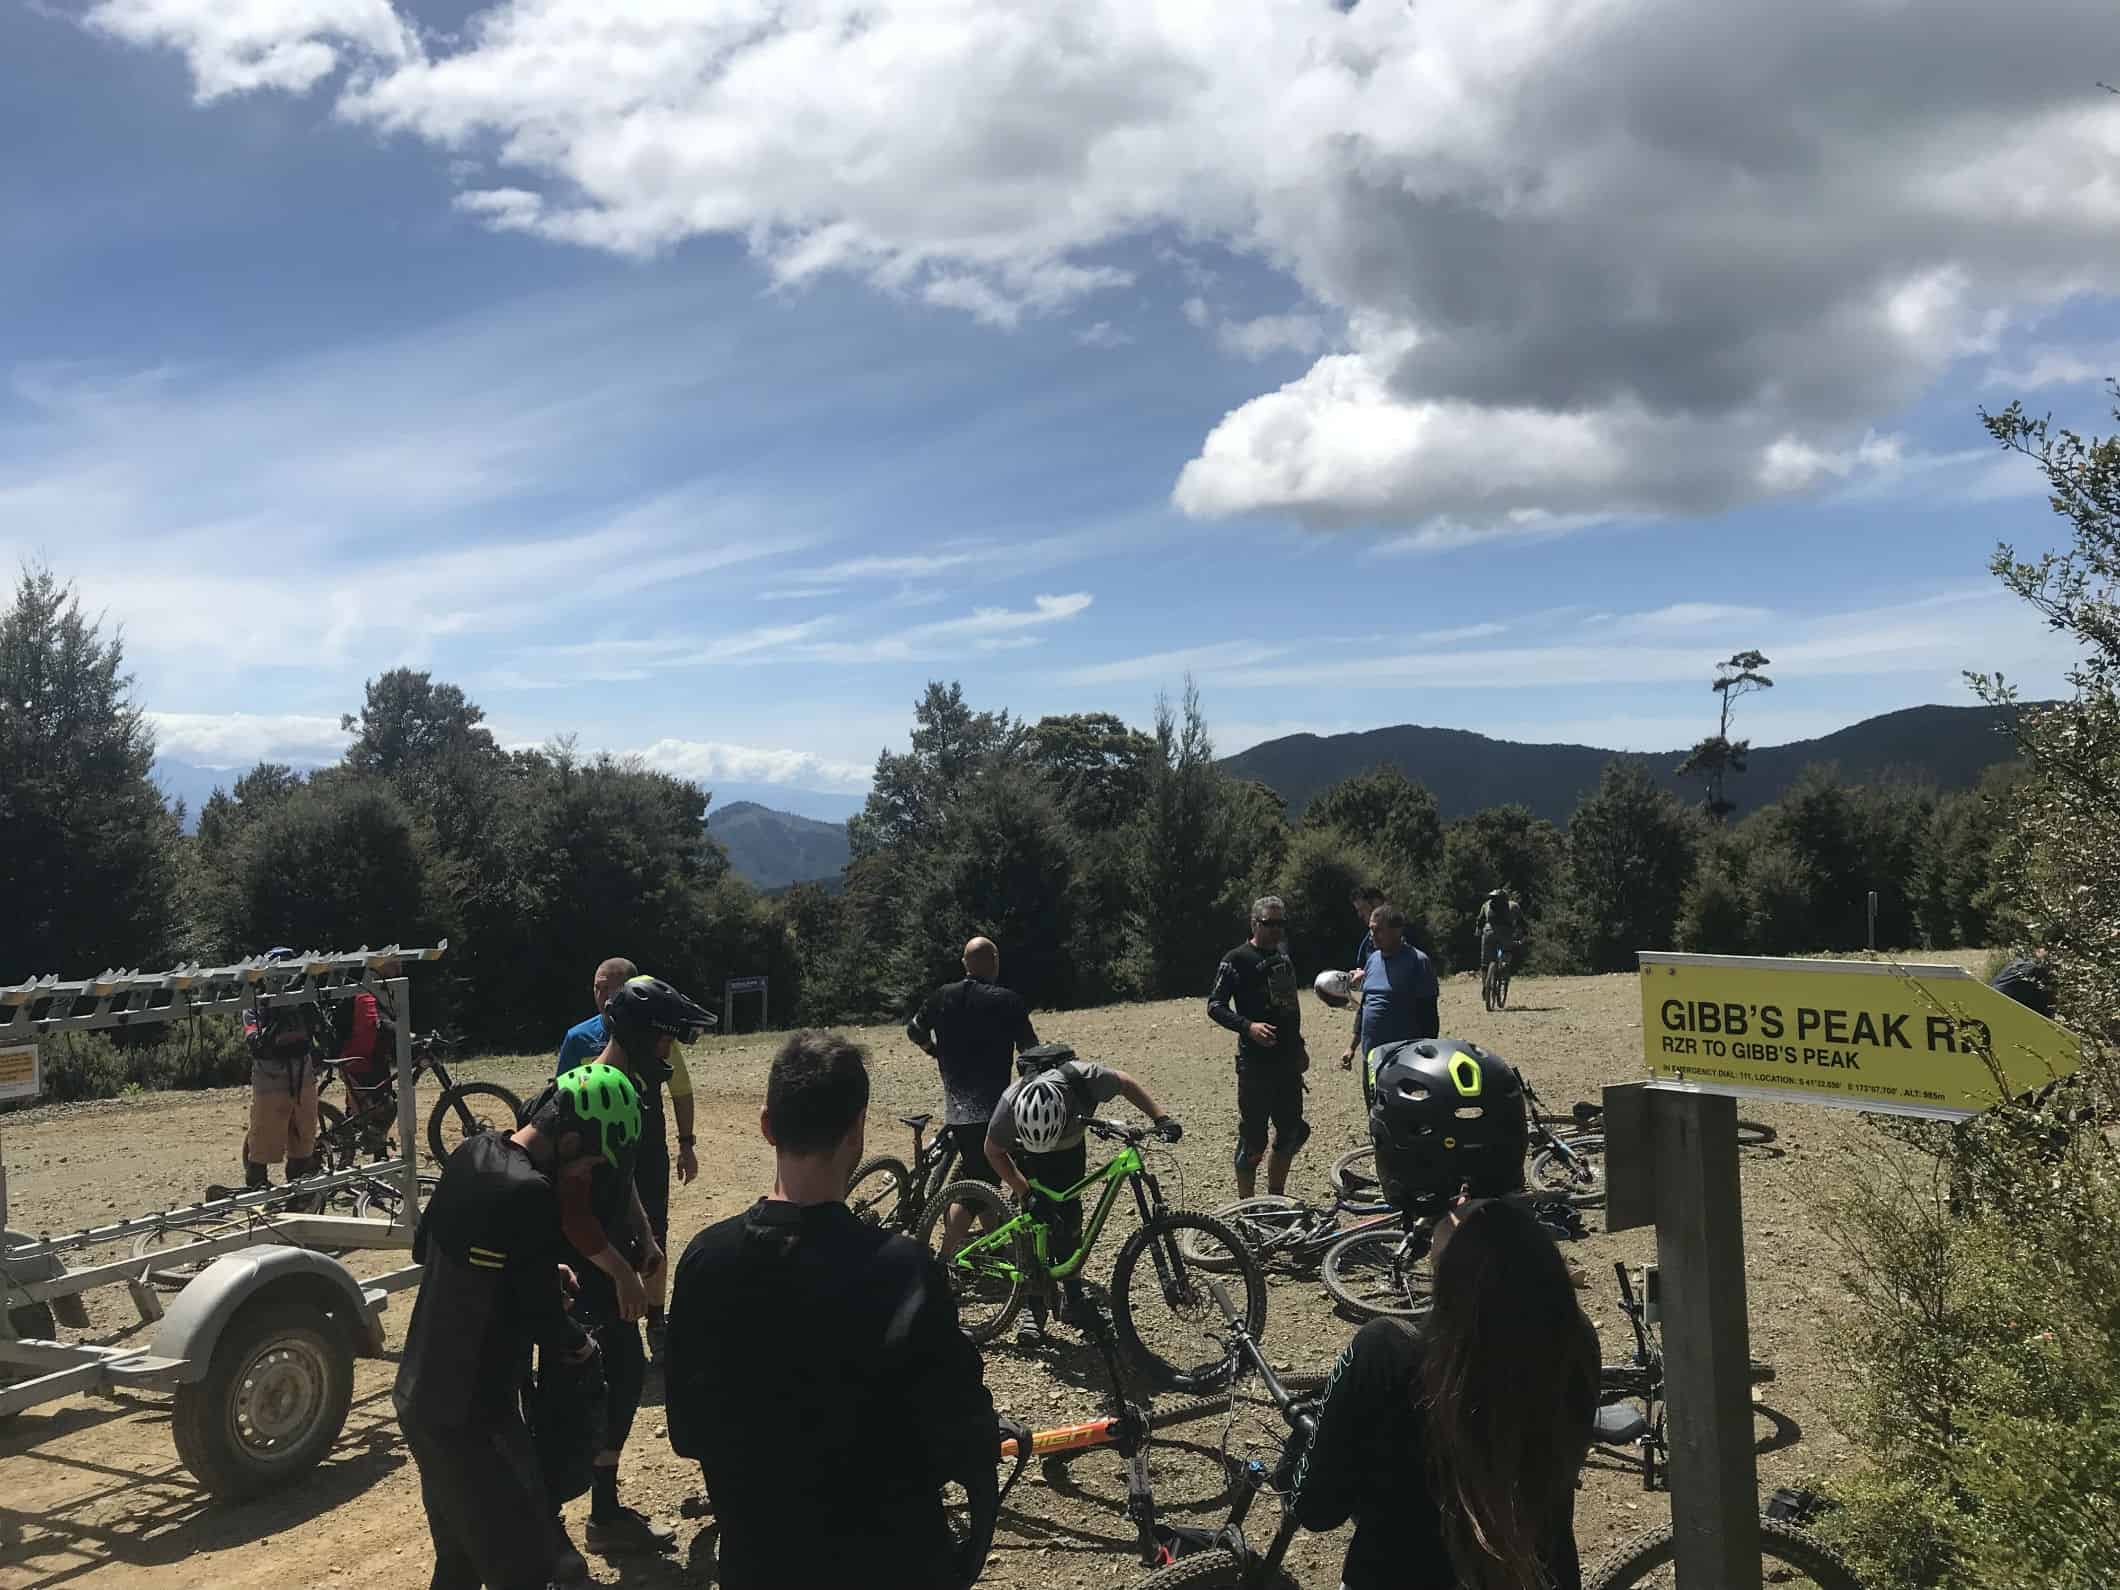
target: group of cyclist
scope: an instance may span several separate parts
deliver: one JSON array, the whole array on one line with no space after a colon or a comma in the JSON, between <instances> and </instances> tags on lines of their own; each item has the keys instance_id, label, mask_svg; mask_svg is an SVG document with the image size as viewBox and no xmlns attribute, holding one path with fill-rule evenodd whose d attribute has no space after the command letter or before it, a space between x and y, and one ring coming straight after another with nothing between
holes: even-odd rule
<instances>
[{"instance_id":1,"label":"group of cyclist","mask_svg":"<svg viewBox=\"0 0 2120 1590\"><path fill-rule=\"evenodd\" d=\"M710 1014L671 986L614 959L596 969L597 1014L567 1035L554 1076L514 1132L475 1136L451 1157L420 1221L416 1257L427 1266L395 1390L435 1541L435 1590L586 1582L558 1509L589 1490L588 1546L600 1552L671 1550L676 1532L618 1501L618 1466L646 1378L640 1324L665 1292L669 1161L662 1090L671 1087L681 1179L696 1173L690 1089L677 1046L712 1028ZM759 1126L776 1162L772 1189L744 1212L699 1232L684 1251L655 1344L674 1450L699 1463L718 1537L718 1582L740 1590L861 1582L939 1588L976 1580L988 1542L952 1538L940 1487L963 1486L977 1518L995 1483L995 1411L941 1266L917 1244L854 1216L843 1197L864 1149L869 1086L864 1050L843 1035L809 1030L790 1037L772 1061ZM1509 1195L1523 1187L1522 1091L1505 1061L1437 1036L1435 975L1388 901L1361 900L1368 939L1349 977L1370 1127L1387 1193L1434 1215L1435 1308L1418 1334L1385 1320L1363 1328L1338 1358L1296 1475L1292 1506L1313 1529L1356 1521L1342 1584L1514 1589L1579 1586L1571 1532L1573 1479L1587 1448L1597 1380L1597 1348L1551 1236ZM1066 1239L1081 1205L1039 1193L1085 1177L1085 1128L1100 1106L1123 1097L1174 1142L1181 1128L1141 1081L1038 1040L1023 1000L999 984L999 949L983 937L965 945L964 978L937 991L907 1025L908 1038L936 1059L964 1172L1005 1186ZM1261 1157L1276 1192L1310 1129L1302 1111L1306 1055L1283 901L1256 901L1249 938L1219 965L1209 1013L1237 1036L1237 1176L1245 1194ZM1036 1346L1047 1328L1038 1299L1019 1340ZM1078 1324L1097 1306L1075 1285L1064 1305Z\"/></svg>"}]
</instances>

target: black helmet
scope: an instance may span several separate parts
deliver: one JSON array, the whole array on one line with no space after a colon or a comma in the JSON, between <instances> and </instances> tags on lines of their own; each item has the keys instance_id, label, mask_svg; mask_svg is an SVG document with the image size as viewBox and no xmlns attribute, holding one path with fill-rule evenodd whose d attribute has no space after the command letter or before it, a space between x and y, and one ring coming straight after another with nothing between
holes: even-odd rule
<instances>
[{"instance_id":1,"label":"black helmet","mask_svg":"<svg viewBox=\"0 0 2120 1590\"><path fill-rule=\"evenodd\" d=\"M666 982L651 976L636 976L627 980L605 1003L602 1013L611 1031L623 1044L630 1038L666 1034L688 1043L718 1025L717 1018Z\"/></svg>"},{"instance_id":2,"label":"black helmet","mask_svg":"<svg viewBox=\"0 0 2120 1590\"><path fill-rule=\"evenodd\" d=\"M1370 1128L1385 1197L1402 1209L1441 1205L1466 1187L1474 1197L1499 1196L1523 1190L1527 1124L1522 1082L1510 1063L1470 1042L1447 1037L1385 1044L1377 1050Z\"/></svg>"},{"instance_id":3,"label":"black helmet","mask_svg":"<svg viewBox=\"0 0 2120 1590\"><path fill-rule=\"evenodd\" d=\"M1016 1058L1016 1069L1019 1077L1027 1079L1077 1059L1075 1052L1066 1043L1047 1043L1023 1050Z\"/></svg>"}]
</instances>

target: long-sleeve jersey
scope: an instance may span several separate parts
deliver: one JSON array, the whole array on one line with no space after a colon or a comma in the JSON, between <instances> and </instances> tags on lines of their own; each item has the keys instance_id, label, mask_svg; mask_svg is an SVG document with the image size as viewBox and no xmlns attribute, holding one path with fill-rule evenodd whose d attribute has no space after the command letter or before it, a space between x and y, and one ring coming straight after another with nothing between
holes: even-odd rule
<instances>
[{"instance_id":1,"label":"long-sleeve jersey","mask_svg":"<svg viewBox=\"0 0 2120 1590\"><path fill-rule=\"evenodd\" d=\"M1302 1054L1301 1013L1293 964L1281 950L1265 951L1248 941L1227 953L1220 963L1208 1004L1209 1019L1238 1035L1238 1059L1241 1064L1294 1063ZM1254 1044L1247 1027L1257 1021L1276 1028L1276 1041L1271 1047Z\"/></svg>"}]
</instances>

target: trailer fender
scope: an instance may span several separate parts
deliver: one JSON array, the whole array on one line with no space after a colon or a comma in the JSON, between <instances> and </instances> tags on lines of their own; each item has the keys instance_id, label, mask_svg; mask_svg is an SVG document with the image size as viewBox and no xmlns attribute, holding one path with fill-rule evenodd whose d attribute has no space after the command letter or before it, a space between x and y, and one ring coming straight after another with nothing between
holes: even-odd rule
<instances>
[{"instance_id":1,"label":"trailer fender","mask_svg":"<svg viewBox=\"0 0 2120 1590\"><path fill-rule=\"evenodd\" d=\"M356 1356L378 1356L382 1349L382 1329L378 1311L366 1301L361 1285L338 1260L309 1250L281 1245L263 1245L220 1256L190 1281L170 1304L155 1333L154 1355L182 1361L184 1367L171 1376L180 1382L203 1380L220 1334L239 1310L259 1298L304 1299L339 1321Z\"/></svg>"},{"instance_id":2,"label":"trailer fender","mask_svg":"<svg viewBox=\"0 0 2120 1590\"><path fill-rule=\"evenodd\" d=\"M64 1262L56 1253L45 1253L34 1259L6 1262L10 1276L18 1285L58 1278L66 1273ZM84 1330L90 1323L83 1301L77 1293L52 1298L49 1305L57 1323ZM7 1247L35 1242L39 1239L29 1234L9 1229L0 1234L0 1243Z\"/></svg>"}]
</instances>

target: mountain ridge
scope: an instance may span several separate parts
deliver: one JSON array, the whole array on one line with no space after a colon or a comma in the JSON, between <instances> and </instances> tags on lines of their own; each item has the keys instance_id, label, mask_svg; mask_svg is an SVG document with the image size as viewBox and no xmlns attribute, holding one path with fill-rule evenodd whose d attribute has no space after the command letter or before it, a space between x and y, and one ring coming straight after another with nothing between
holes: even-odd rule
<instances>
[{"instance_id":1,"label":"mountain ridge","mask_svg":"<svg viewBox=\"0 0 2120 1590\"><path fill-rule=\"evenodd\" d=\"M1634 754L1562 742L1540 744L1496 739L1471 731L1406 724L1337 735L1296 734L1261 743L1219 761L1224 770L1272 786L1296 817L1316 793L1341 779L1386 762L1434 792L1446 822L1501 803L1523 804L1555 824L1564 824L1584 795L1595 789L1604 765L1617 756L1642 761L1660 786L1696 798L1701 785L1675 775L1686 749ZM1751 749L1747 772L1731 776L1728 792L1743 813L1774 801L1810 764L1835 763L1849 783L1901 776L1952 789L1968 787L1990 766L2013 759L2003 713L1991 707L1935 706L1907 708L1865 719L1824 736Z\"/></svg>"}]
</instances>

